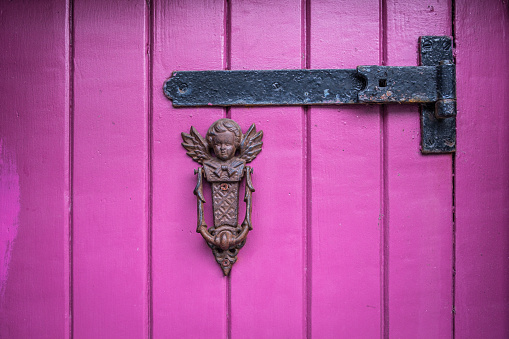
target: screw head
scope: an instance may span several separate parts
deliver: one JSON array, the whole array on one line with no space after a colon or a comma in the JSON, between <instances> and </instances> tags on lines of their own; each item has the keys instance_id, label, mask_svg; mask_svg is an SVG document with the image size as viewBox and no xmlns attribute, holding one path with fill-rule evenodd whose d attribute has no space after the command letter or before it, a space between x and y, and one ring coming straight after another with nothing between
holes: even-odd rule
<instances>
[{"instance_id":1,"label":"screw head","mask_svg":"<svg viewBox=\"0 0 509 339\"><path fill-rule=\"evenodd\" d=\"M182 94L186 93L188 89L188 85L185 83L183 83L179 85L178 88L179 93Z\"/></svg>"}]
</instances>

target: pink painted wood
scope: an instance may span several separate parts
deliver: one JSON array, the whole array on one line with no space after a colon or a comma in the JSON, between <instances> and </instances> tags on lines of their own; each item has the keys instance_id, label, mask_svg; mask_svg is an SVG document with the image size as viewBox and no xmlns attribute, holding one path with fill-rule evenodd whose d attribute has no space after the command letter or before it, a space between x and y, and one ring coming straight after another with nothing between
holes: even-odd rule
<instances>
[{"instance_id":1,"label":"pink painted wood","mask_svg":"<svg viewBox=\"0 0 509 339\"><path fill-rule=\"evenodd\" d=\"M4 80L1 84L0 150L0 338L55 338L250 337L255 338L288 337L503 338L509 336L508 200L509 196L507 97L509 82L508 8L505 3L455 1L455 29L453 33L451 1L330 1L326 0L242 1L84 1L52 2L7 2L0 4L0 40L7 51L0 56ZM298 107L215 108L173 109L160 88L172 71L219 69L352 68L360 64L416 65L418 61L417 36L454 34L457 46L458 84L458 151L455 162L451 155L422 156L419 151L419 120L416 106ZM203 135L214 120L229 115L246 130L252 122L264 132L264 150L254 162L253 229L228 279L224 277L203 239L195 233L196 218L193 169L197 167L182 149L180 133L194 125Z\"/></svg>"},{"instance_id":2,"label":"pink painted wood","mask_svg":"<svg viewBox=\"0 0 509 339\"><path fill-rule=\"evenodd\" d=\"M152 71L153 81L152 146L153 207L152 256L153 336L159 338L171 337L180 338L223 338L227 336L227 312L226 281L209 248L200 235L196 233L196 199L192 192L197 183L192 171L199 166L187 156L182 145L181 132L188 132L192 125L203 135L214 121L224 116L224 110L219 108L200 108L174 109L162 91L162 84L172 71L189 70L223 69L225 65L225 39L224 4L218 1L154 1L154 19L153 66ZM206 207L210 213L211 198L208 194Z\"/></svg>"},{"instance_id":3,"label":"pink painted wood","mask_svg":"<svg viewBox=\"0 0 509 339\"><path fill-rule=\"evenodd\" d=\"M257 130L264 130L263 150L252 165L254 169L253 180L256 191L253 195L253 229L250 233L246 244L239 254L239 260L232 269L231 282L231 337L256 338L298 338L306 336L302 326L305 322L304 258L305 258L303 237L305 233L304 180L304 165L305 121L302 107L279 107L275 108L231 108L231 117L246 130L252 123L256 123ZM301 25L302 9L300 0L272 1L257 2L245 1L231 2L231 69L300 69L302 62L302 46Z\"/></svg>"},{"instance_id":4,"label":"pink painted wood","mask_svg":"<svg viewBox=\"0 0 509 339\"><path fill-rule=\"evenodd\" d=\"M456 316L455 334L459 338L469 337L484 338L509 338L509 151L507 147L509 140L509 118L507 114L509 103L509 8L506 1L496 1L474 2L462 0L456 2L457 78L463 80L458 82L458 148L456 162Z\"/></svg>"},{"instance_id":5,"label":"pink painted wood","mask_svg":"<svg viewBox=\"0 0 509 339\"><path fill-rule=\"evenodd\" d=\"M310 334L316 338L355 337L373 338L380 335L381 307L380 279L381 193L380 167L381 163L380 109L376 106L332 107L311 107L310 112L310 134L308 142L310 153L308 179L311 184L311 191L308 197L308 204L311 208L309 249L310 279ZM347 1L312 1L310 9L310 68L354 68L358 65L379 64L380 49L379 5L378 1L364 1L360 7L358 3ZM358 22L363 22L360 30Z\"/></svg>"},{"instance_id":6,"label":"pink painted wood","mask_svg":"<svg viewBox=\"0 0 509 339\"><path fill-rule=\"evenodd\" d=\"M386 254L385 280L386 300L385 333L391 337L402 338L444 338L452 336L452 259L453 255L452 242L453 219L452 202L452 155L423 156L419 151L420 129L417 106L389 106L384 123L384 165L385 207L384 226L386 230L385 247ZM386 65L418 65L417 38L422 35L451 35L451 6L449 2L440 1L422 2L417 0L403 2L388 0L386 14Z\"/></svg>"},{"instance_id":7,"label":"pink painted wood","mask_svg":"<svg viewBox=\"0 0 509 339\"><path fill-rule=\"evenodd\" d=\"M2 76L0 83L0 315L0 338L66 338L69 333L68 277L69 273L68 243L69 197L68 174L68 107L67 9L66 1L55 0L42 2L22 1L0 3L0 72Z\"/></svg>"},{"instance_id":8,"label":"pink painted wood","mask_svg":"<svg viewBox=\"0 0 509 339\"><path fill-rule=\"evenodd\" d=\"M73 338L144 338L148 333L147 253L148 209L148 145L147 56L146 51L147 37L146 6L144 1L126 3L122 1L76 1L74 9L74 97L73 212Z\"/></svg>"}]
</instances>

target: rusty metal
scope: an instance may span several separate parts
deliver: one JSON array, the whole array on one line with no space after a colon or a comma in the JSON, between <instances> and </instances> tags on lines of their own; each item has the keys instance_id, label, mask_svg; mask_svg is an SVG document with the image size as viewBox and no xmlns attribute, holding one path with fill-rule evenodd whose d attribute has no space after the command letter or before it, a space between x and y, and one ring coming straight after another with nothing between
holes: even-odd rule
<instances>
[{"instance_id":1,"label":"rusty metal","mask_svg":"<svg viewBox=\"0 0 509 339\"><path fill-rule=\"evenodd\" d=\"M182 71L174 72L164 85L164 94L171 99L174 107L199 106L253 106L276 105L311 105L413 103L421 103L422 153L447 153L455 151L456 134L455 123L456 110L455 67L453 62L451 38L442 36L424 36L420 38L421 66L359 66L355 69L291 70L201 71Z\"/></svg>"},{"instance_id":2,"label":"rusty metal","mask_svg":"<svg viewBox=\"0 0 509 339\"><path fill-rule=\"evenodd\" d=\"M255 190L253 186L251 176L253 172L251 167L246 164L254 160L261 151L263 131L257 132L254 123L244 135L241 129L237 123L230 119L220 119L212 124L204 139L192 126L189 134L182 133L183 141L182 145L192 159L202 165L194 172L197 176L197 183L194 193L197 198L198 219L197 230L207 242L213 253L225 276L229 275L233 264L237 261L238 252L244 246L248 233L252 228L251 218L252 206L252 194ZM203 178L211 184L214 220L214 225L209 229L205 222L203 205L205 201L203 194ZM244 177L246 178L245 192L246 214L242 224L238 224L239 186Z\"/></svg>"}]
</instances>

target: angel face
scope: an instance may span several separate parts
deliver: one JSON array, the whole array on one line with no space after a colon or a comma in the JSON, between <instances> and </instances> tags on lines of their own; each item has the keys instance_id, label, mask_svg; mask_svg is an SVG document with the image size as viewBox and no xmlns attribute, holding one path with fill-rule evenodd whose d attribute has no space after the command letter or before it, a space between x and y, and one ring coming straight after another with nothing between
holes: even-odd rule
<instances>
[{"instance_id":1,"label":"angel face","mask_svg":"<svg viewBox=\"0 0 509 339\"><path fill-rule=\"evenodd\" d=\"M212 146L215 154L219 159L225 161L231 159L235 154L236 150L235 141L235 134L229 131L225 131L227 132L219 133L213 137L213 142Z\"/></svg>"}]
</instances>

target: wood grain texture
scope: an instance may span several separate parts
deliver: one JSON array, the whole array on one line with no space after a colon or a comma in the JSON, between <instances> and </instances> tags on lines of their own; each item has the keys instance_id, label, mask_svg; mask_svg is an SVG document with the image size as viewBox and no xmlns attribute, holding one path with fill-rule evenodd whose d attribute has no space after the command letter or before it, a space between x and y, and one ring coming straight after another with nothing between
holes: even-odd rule
<instances>
[{"instance_id":1,"label":"wood grain texture","mask_svg":"<svg viewBox=\"0 0 509 339\"><path fill-rule=\"evenodd\" d=\"M303 156L303 109L299 107L266 107L262 108L231 108L231 115L245 130L253 123L264 132L262 152L253 163L253 183L256 190L253 194L253 228L248 237L246 244L239 254L239 260L232 269L231 280L231 336L247 338L300 338L306 336L303 329L304 315L304 275L303 230L305 218L303 202L303 167L305 163ZM301 1L297 0L281 1L233 1L231 7L231 69L293 69L301 67Z\"/></svg>"},{"instance_id":2,"label":"wood grain texture","mask_svg":"<svg viewBox=\"0 0 509 339\"><path fill-rule=\"evenodd\" d=\"M329 106L331 107L310 107L310 135L311 159L309 171L312 183L311 256L311 324L312 336L320 338L355 337L377 337L380 333L380 315L381 309L380 280L380 183L380 123L379 108L375 106ZM310 68L354 68L358 65L379 64L379 1L365 1L361 4L347 1L311 1L310 58Z\"/></svg>"},{"instance_id":3,"label":"wood grain texture","mask_svg":"<svg viewBox=\"0 0 509 339\"><path fill-rule=\"evenodd\" d=\"M74 134L73 261L73 276L74 338L145 338L148 333L147 285L148 155L148 114L146 62L146 6L144 1L125 2L121 1L76 1L74 10L75 82Z\"/></svg>"},{"instance_id":4,"label":"wood grain texture","mask_svg":"<svg viewBox=\"0 0 509 339\"><path fill-rule=\"evenodd\" d=\"M478 338L509 338L509 151L507 147L509 140L509 117L507 113L509 105L509 9L507 1L474 1L456 1L456 36L458 115L458 146L456 162L456 315L455 333L457 338L473 337Z\"/></svg>"},{"instance_id":5,"label":"wood grain texture","mask_svg":"<svg viewBox=\"0 0 509 339\"><path fill-rule=\"evenodd\" d=\"M387 321L389 338L446 338L452 336L452 238L453 222L452 199L452 155L422 155L419 150L420 136L419 112L417 106L388 106L384 137L386 164L384 171L387 193L385 200L388 254L388 317ZM387 66L418 65L418 38L422 35L451 35L451 4L447 1L410 1L404 2L387 0Z\"/></svg>"},{"instance_id":6,"label":"wood grain texture","mask_svg":"<svg viewBox=\"0 0 509 339\"><path fill-rule=\"evenodd\" d=\"M66 1L47 1L41 2L25 1L7 2L0 2L0 42L3 50L0 56L0 68L2 76L0 102L1 109L0 120L1 169L0 186L7 191L0 192L0 249L0 265L2 269L0 279L0 338L63 338L68 336L69 303L68 298L68 262L67 231L69 215L68 185L67 110L66 5Z\"/></svg>"},{"instance_id":7,"label":"wood grain texture","mask_svg":"<svg viewBox=\"0 0 509 339\"><path fill-rule=\"evenodd\" d=\"M196 184L196 177L192 171L200 165L190 159L182 145L181 132L187 132L193 125L203 137L212 123L225 115L222 108L186 108L174 109L162 90L163 83L173 71L192 70L223 69L225 55L224 5L222 1L154 1L153 87L153 152L152 157L153 179L153 236L152 240L153 276L153 333L156 338L174 337L179 338L224 338L227 334L227 321L226 280L211 251L202 237L196 233L196 197L192 194ZM210 191L205 191L207 217L212 215ZM206 224L212 225L210 217Z\"/></svg>"}]
</instances>

